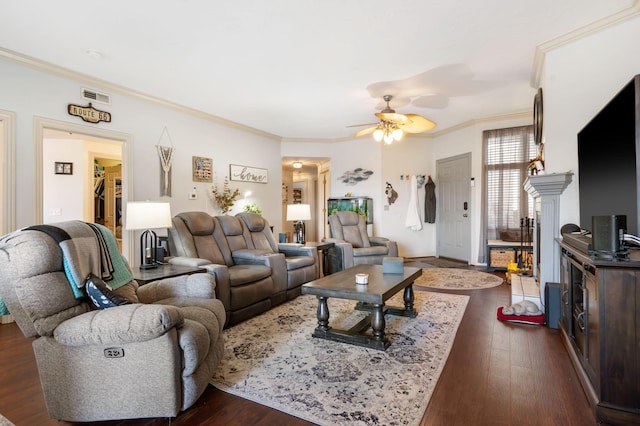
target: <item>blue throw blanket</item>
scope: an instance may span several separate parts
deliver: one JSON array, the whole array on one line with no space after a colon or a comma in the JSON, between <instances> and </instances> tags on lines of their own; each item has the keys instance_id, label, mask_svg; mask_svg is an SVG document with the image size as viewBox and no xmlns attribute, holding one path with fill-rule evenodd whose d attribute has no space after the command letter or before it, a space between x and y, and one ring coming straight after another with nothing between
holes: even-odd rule
<instances>
[{"instance_id":1,"label":"blue throw blanket","mask_svg":"<svg viewBox=\"0 0 640 426\"><path fill-rule=\"evenodd\" d=\"M125 259L121 254L115 237L111 231L102 225L87 223L80 221L71 221L55 224L58 226L46 225L37 225L25 229L41 231L52 237L59 245L63 253L63 264L66 275L76 298L80 298L85 295L81 290L89 273L102 278L113 290L130 282L133 278L126 265Z\"/></svg>"}]
</instances>

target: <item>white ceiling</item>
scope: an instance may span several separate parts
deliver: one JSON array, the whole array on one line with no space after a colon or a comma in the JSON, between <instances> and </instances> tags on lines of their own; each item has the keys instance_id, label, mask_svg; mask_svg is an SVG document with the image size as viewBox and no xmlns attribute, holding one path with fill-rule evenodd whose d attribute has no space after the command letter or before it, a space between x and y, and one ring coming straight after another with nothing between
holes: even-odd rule
<instances>
[{"instance_id":1,"label":"white ceiling","mask_svg":"<svg viewBox=\"0 0 640 426\"><path fill-rule=\"evenodd\" d=\"M241 0L231 1L193 0L112 0L107 2L71 0L24 0L3 2L0 20L0 48L30 57L291 140L345 138L360 130L347 125L374 122L382 94L396 95L398 112L421 114L439 123L436 132L474 119L531 110L535 90L531 85L537 46L632 7L637 0ZM101 53L101 59L87 54L90 49Z\"/></svg>"}]
</instances>

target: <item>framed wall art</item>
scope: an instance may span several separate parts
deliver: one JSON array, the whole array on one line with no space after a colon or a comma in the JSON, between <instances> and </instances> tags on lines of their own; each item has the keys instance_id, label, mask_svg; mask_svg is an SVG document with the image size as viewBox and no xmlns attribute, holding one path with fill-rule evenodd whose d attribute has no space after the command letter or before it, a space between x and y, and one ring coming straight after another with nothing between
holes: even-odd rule
<instances>
[{"instance_id":1,"label":"framed wall art","mask_svg":"<svg viewBox=\"0 0 640 426\"><path fill-rule=\"evenodd\" d=\"M73 173L73 163L69 162L55 162L55 174L70 175L74 174Z\"/></svg>"},{"instance_id":2,"label":"framed wall art","mask_svg":"<svg viewBox=\"0 0 640 426\"><path fill-rule=\"evenodd\" d=\"M238 165L230 164L230 179L233 181L238 181L260 183L264 184L268 183L268 171L267 169Z\"/></svg>"},{"instance_id":3,"label":"framed wall art","mask_svg":"<svg viewBox=\"0 0 640 426\"><path fill-rule=\"evenodd\" d=\"M205 182L209 183L213 182L212 169L212 159L210 158L192 156L193 172L193 182Z\"/></svg>"}]
</instances>

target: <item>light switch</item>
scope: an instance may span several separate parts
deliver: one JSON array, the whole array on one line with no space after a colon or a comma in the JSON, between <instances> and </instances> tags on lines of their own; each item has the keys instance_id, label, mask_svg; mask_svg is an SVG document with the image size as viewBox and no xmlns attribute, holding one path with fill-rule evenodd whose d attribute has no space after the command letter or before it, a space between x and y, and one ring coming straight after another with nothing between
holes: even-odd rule
<instances>
[{"instance_id":1,"label":"light switch","mask_svg":"<svg viewBox=\"0 0 640 426\"><path fill-rule=\"evenodd\" d=\"M193 187L193 189L188 195L188 199L192 200L196 200L197 198L197 196L196 187Z\"/></svg>"}]
</instances>

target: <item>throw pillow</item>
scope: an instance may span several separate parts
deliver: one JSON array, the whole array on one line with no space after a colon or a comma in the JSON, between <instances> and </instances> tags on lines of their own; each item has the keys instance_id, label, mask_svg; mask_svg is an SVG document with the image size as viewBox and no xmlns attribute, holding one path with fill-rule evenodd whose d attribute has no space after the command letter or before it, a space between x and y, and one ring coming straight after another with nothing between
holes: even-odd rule
<instances>
[{"instance_id":1,"label":"throw pillow","mask_svg":"<svg viewBox=\"0 0 640 426\"><path fill-rule=\"evenodd\" d=\"M85 289L88 296L91 301L96 308L101 309L128 304L131 303L130 302L114 293L110 286L105 283L102 279L90 273L85 282Z\"/></svg>"}]
</instances>

